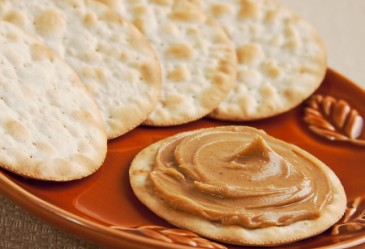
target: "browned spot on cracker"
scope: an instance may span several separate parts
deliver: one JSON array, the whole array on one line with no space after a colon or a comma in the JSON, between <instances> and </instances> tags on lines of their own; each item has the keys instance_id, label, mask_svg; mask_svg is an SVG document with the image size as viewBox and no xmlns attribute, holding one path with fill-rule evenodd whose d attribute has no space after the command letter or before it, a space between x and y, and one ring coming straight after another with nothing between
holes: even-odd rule
<instances>
[{"instance_id":1,"label":"browned spot on cracker","mask_svg":"<svg viewBox=\"0 0 365 249\"><path fill-rule=\"evenodd\" d=\"M147 43L145 39L144 40L140 33L137 29L131 29L128 35L129 35L128 37L130 46L134 48L139 51L146 51L146 43Z\"/></svg>"},{"instance_id":2,"label":"browned spot on cracker","mask_svg":"<svg viewBox=\"0 0 365 249\"><path fill-rule=\"evenodd\" d=\"M71 5L75 8L79 8L81 3L79 0L64 0L64 2L66 2Z\"/></svg>"},{"instance_id":3,"label":"browned spot on cracker","mask_svg":"<svg viewBox=\"0 0 365 249\"><path fill-rule=\"evenodd\" d=\"M159 76L157 72L155 70L155 65L154 65L149 62L145 62L140 66L141 76L144 80L145 81L149 83L154 83L158 82L159 78Z\"/></svg>"},{"instance_id":4,"label":"browned spot on cracker","mask_svg":"<svg viewBox=\"0 0 365 249\"><path fill-rule=\"evenodd\" d=\"M171 94L168 96L162 101L163 105L167 107L176 106L183 102L183 100L182 96L181 96L177 94Z\"/></svg>"},{"instance_id":5,"label":"browned spot on cracker","mask_svg":"<svg viewBox=\"0 0 365 249\"><path fill-rule=\"evenodd\" d=\"M213 78L213 83L216 85L224 85L227 80L226 77L226 75L222 73L217 73Z\"/></svg>"},{"instance_id":6,"label":"browned spot on cracker","mask_svg":"<svg viewBox=\"0 0 365 249\"><path fill-rule=\"evenodd\" d=\"M213 4L211 7L211 12L214 17L220 17L231 14L232 12L232 11L231 7L227 4L221 3L216 3L218 4Z\"/></svg>"},{"instance_id":7,"label":"browned spot on cracker","mask_svg":"<svg viewBox=\"0 0 365 249\"><path fill-rule=\"evenodd\" d=\"M30 46L30 50L31 56L34 61L45 60L52 60L55 58L55 54L48 48L42 45L38 44L33 44Z\"/></svg>"},{"instance_id":8,"label":"browned spot on cracker","mask_svg":"<svg viewBox=\"0 0 365 249\"><path fill-rule=\"evenodd\" d=\"M265 72L268 76L272 78L276 78L280 76L282 74L282 70L272 61L265 61L267 62L263 63L263 68Z\"/></svg>"},{"instance_id":9,"label":"browned spot on cracker","mask_svg":"<svg viewBox=\"0 0 365 249\"><path fill-rule=\"evenodd\" d=\"M107 11L106 11L101 15L100 19L109 23L113 23L122 24L124 23L124 21L120 15L116 12L111 10Z\"/></svg>"},{"instance_id":10,"label":"browned spot on cracker","mask_svg":"<svg viewBox=\"0 0 365 249\"><path fill-rule=\"evenodd\" d=\"M10 41L14 41L14 42L19 40L20 38L17 34L12 32L8 32L6 35L6 36Z\"/></svg>"},{"instance_id":11,"label":"browned spot on cracker","mask_svg":"<svg viewBox=\"0 0 365 249\"><path fill-rule=\"evenodd\" d=\"M126 51L122 51L119 56L119 59L122 61L126 61L130 60L130 56Z\"/></svg>"},{"instance_id":12,"label":"browned spot on cracker","mask_svg":"<svg viewBox=\"0 0 365 249\"><path fill-rule=\"evenodd\" d=\"M86 156L80 153L76 153L72 158L73 161L76 162L81 165L87 165L92 163L90 159Z\"/></svg>"},{"instance_id":13,"label":"browned spot on cracker","mask_svg":"<svg viewBox=\"0 0 365 249\"><path fill-rule=\"evenodd\" d=\"M198 23L199 22L202 20L202 15L199 13L192 11L176 11L172 13L171 13L169 17L173 20L175 21L190 22Z\"/></svg>"},{"instance_id":14,"label":"browned spot on cracker","mask_svg":"<svg viewBox=\"0 0 365 249\"><path fill-rule=\"evenodd\" d=\"M199 37L200 34L198 29L196 28L198 27L189 27L188 29L187 27L186 33L189 37L193 37L195 40L195 37Z\"/></svg>"},{"instance_id":15,"label":"browned spot on cracker","mask_svg":"<svg viewBox=\"0 0 365 249\"><path fill-rule=\"evenodd\" d=\"M84 16L84 20L83 20L86 26L95 26L97 22L97 18L96 18L95 14L91 13L86 13Z\"/></svg>"},{"instance_id":16,"label":"browned spot on cracker","mask_svg":"<svg viewBox=\"0 0 365 249\"><path fill-rule=\"evenodd\" d=\"M216 43L225 43L227 42L227 38L223 33L219 33L217 34L213 37L212 41Z\"/></svg>"},{"instance_id":17,"label":"browned spot on cracker","mask_svg":"<svg viewBox=\"0 0 365 249\"><path fill-rule=\"evenodd\" d=\"M188 72L185 68L181 66L177 66L177 67L170 71L167 75L167 79L171 81L182 82L180 81L185 81L187 80L189 76L188 77Z\"/></svg>"},{"instance_id":18,"label":"browned spot on cracker","mask_svg":"<svg viewBox=\"0 0 365 249\"><path fill-rule=\"evenodd\" d=\"M95 68L95 74L96 78L100 81L102 81L106 79L105 73L103 68L99 67Z\"/></svg>"},{"instance_id":19,"label":"browned spot on cracker","mask_svg":"<svg viewBox=\"0 0 365 249\"><path fill-rule=\"evenodd\" d=\"M261 93L263 97L268 98L272 97L276 95L275 88L273 86L266 84L268 85L263 85L260 89L260 93Z\"/></svg>"},{"instance_id":20,"label":"browned spot on cracker","mask_svg":"<svg viewBox=\"0 0 365 249\"><path fill-rule=\"evenodd\" d=\"M147 11L147 8L143 6L136 6L132 7L131 11L133 14L133 16L142 16L146 15Z\"/></svg>"},{"instance_id":21,"label":"browned spot on cracker","mask_svg":"<svg viewBox=\"0 0 365 249\"><path fill-rule=\"evenodd\" d=\"M88 111L73 111L71 114L71 116L75 119L79 121L82 121L86 123L99 123L99 121L94 119L94 118L93 114Z\"/></svg>"},{"instance_id":22,"label":"browned spot on cracker","mask_svg":"<svg viewBox=\"0 0 365 249\"><path fill-rule=\"evenodd\" d=\"M56 150L55 149L51 144L42 142L35 142L34 145L37 149L37 150L42 151L45 153L50 156L56 153Z\"/></svg>"},{"instance_id":23,"label":"browned spot on cracker","mask_svg":"<svg viewBox=\"0 0 365 249\"><path fill-rule=\"evenodd\" d=\"M296 101L294 100L298 99L298 91L296 89L292 88L287 88L289 89L285 89L283 93L284 96L290 101Z\"/></svg>"},{"instance_id":24,"label":"browned spot on cracker","mask_svg":"<svg viewBox=\"0 0 365 249\"><path fill-rule=\"evenodd\" d=\"M107 5L113 8L116 8L118 5L119 0L97 0L101 2L102 2Z\"/></svg>"},{"instance_id":25,"label":"browned spot on cracker","mask_svg":"<svg viewBox=\"0 0 365 249\"><path fill-rule=\"evenodd\" d=\"M170 23L166 23L166 24L161 25L161 31L166 34L167 34L172 37L179 33L179 32L178 28L174 25Z\"/></svg>"},{"instance_id":26,"label":"browned spot on cracker","mask_svg":"<svg viewBox=\"0 0 365 249\"><path fill-rule=\"evenodd\" d=\"M287 25L287 26L284 30L285 35L291 37L299 35L297 33L297 32L292 25Z\"/></svg>"},{"instance_id":27,"label":"browned spot on cracker","mask_svg":"<svg viewBox=\"0 0 365 249\"><path fill-rule=\"evenodd\" d=\"M219 71L227 74L231 74L232 68L233 70L233 66L231 62L232 61L226 60L221 60L219 63L218 71L219 69Z\"/></svg>"},{"instance_id":28,"label":"browned spot on cracker","mask_svg":"<svg viewBox=\"0 0 365 249\"><path fill-rule=\"evenodd\" d=\"M39 15L38 14L35 18L34 24L35 28L39 34L44 35L60 35L66 27L66 24L64 19L62 15L59 11L52 9L42 11Z\"/></svg>"},{"instance_id":29,"label":"browned spot on cracker","mask_svg":"<svg viewBox=\"0 0 365 249\"><path fill-rule=\"evenodd\" d=\"M279 15L278 11L272 10L269 11L268 10L264 18L265 22L272 23L276 20L278 19L278 15Z\"/></svg>"},{"instance_id":30,"label":"browned spot on cracker","mask_svg":"<svg viewBox=\"0 0 365 249\"><path fill-rule=\"evenodd\" d=\"M132 21L132 22L137 28L140 32L145 33L145 27L143 19L139 18L137 18Z\"/></svg>"},{"instance_id":31,"label":"browned spot on cracker","mask_svg":"<svg viewBox=\"0 0 365 249\"><path fill-rule=\"evenodd\" d=\"M257 45L253 44L248 44L237 48L236 52L237 54L237 59L239 64L251 64L257 62L262 56L262 51Z\"/></svg>"},{"instance_id":32,"label":"browned spot on cracker","mask_svg":"<svg viewBox=\"0 0 365 249\"><path fill-rule=\"evenodd\" d=\"M292 51L294 51L300 47L300 43L299 39L295 38L297 37L293 37L289 39L288 40L283 47Z\"/></svg>"},{"instance_id":33,"label":"browned spot on cracker","mask_svg":"<svg viewBox=\"0 0 365 249\"><path fill-rule=\"evenodd\" d=\"M30 136L30 134L27 128L17 121L15 120L7 120L9 121L5 122L4 127L5 132L14 138L14 139L19 141L28 139Z\"/></svg>"},{"instance_id":34,"label":"browned spot on cracker","mask_svg":"<svg viewBox=\"0 0 365 249\"><path fill-rule=\"evenodd\" d=\"M167 6L171 4L171 0L150 0L151 3L154 3L159 5L163 5Z\"/></svg>"},{"instance_id":35,"label":"browned spot on cracker","mask_svg":"<svg viewBox=\"0 0 365 249\"><path fill-rule=\"evenodd\" d=\"M174 44L169 47L165 52L167 56L168 57L178 59L182 59L187 60L191 58L193 53L193 49L187 44L179 43L178 44Z\"/></svg>"},{"instance_id":36,"label":"browned spot on cracker","mask_svg":"<svg viewBox=\"0 0 365 249\"><path fill-rule=\"evenodd\" d=\"M89 63L94 62L101 61L100 55L98 53L94 51L90 51L90 52L82 54L81 56L80 54L80 59L81 59L86 62Z\"/></svg>"},{"instance_id":37,"label":"browned spot on cracker","mask_svg":"<svg viewBox=\"0 0 365 249\"><path fill-rule=\"evenodd\" d=\"M104 71L102 67L95 67L87 66L89 67L84 67L81 72L81 75L86 78L98 79L100 81L104 81L106 78L106 76Z\"/></svg>"},{"instance_id":38,"label":"browned spot on cracker","mask_svg":"<svg viewBox=\"0 0 365 249\"><path fill-rule=\"evenodd\" d=\"M299 71L302 74L314 74L312 75L318 74L318 69L316 67L312 66L302 65L304 66L300 66Z\"/></svg>"},{"instance_id":39,"label":"browned spot on cracker","mask_svg":"<svg viewBox=\"0 0 365 249\"><path fill-rule=\"evenodd\" d=\"M240 19L253 18L253 19L258 18L259 14L259 7L255 1L251 0L241 0L239 14L238 12L238 16Z\"/></svg>"},{"instance_id":40,"label":"browned spot on cracker","mask_svg":"<svg viewBox=\"0 0 365 249\"><path fill-rule=\"evenodd\" d=\"M25 18L21 12L16 10L11 10L13 11L10 11L5 15L3 19L6 21L10 22L18 26L23 26L25 22Z\"/></svg>"}]
</instances>

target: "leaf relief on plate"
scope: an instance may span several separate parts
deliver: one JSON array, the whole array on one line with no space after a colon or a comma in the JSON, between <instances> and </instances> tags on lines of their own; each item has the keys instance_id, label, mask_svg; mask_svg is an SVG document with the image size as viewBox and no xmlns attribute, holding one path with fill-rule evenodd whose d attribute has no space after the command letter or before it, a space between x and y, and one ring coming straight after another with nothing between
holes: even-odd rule
<instances>
[{"instance_id":1,"label":"leaf relief on plate","mask_svg":"<svg viewBox=\"0 0 365 249\"><path fill-rule=\"evenodd\" d=\"M358 111L353 108L344 100L335 98L331 96L325 96L318 94L312 96L307 102L307 104L304 110L304 120L308 125L309 129L318 135L332 141L344 141L361 146L365 146L365 140L359 138L363 132L364 126L364 119Z\"/></svg>"},{"instance_id":2,"label":"leaf relief on plate","mask_svg":"<svg viewBox=\"0 0 365 249\"><path fill-rule=\"evenodd\" d=\"M331 235L349 235L354 234L360 232L365 232L365 195L356 198L352 201L348 203L347 208L344 215L340 221L332 227Z\"/></svg>"},{"instance_id":3,"label":"leaf relief on plate","mask_svg":"<svg viewBox=\"0 0 365 249\"><path fill-rule=\"evenodd\" d=\"M185 230L164 227L160 226L152 225L148 225L146 226L142 226L134 228L130 228L118 226L113 226L109 228L113 228L112 229L125 231L143 236L161 241L168 243L179 244L199 248L223 249L227 249L226 247L217 243L210 241L195 234L189 231Z\"/></svg>"}]
</instances>

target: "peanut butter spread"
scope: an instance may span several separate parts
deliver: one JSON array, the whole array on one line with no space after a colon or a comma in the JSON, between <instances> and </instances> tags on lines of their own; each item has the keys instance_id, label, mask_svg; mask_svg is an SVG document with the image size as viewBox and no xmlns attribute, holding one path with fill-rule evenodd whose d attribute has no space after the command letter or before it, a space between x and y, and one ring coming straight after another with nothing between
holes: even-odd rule
<instances>
[{"instance_id":1,"label":"peanut butter spread","mask_svg":"<svg viewBox=\"0 0 365 249\"><path fill-rule=\"evenodd\" d=\"M332 186L330 181L318 165L319 162L300 149L287 143L276 139L259 130L248 127L238 129L234 127L225 127L220 129L205 129L175 137L163 143L156 154L154 169L150 172L150 177L155 193L169 205L176 209L216 222L226 225L237 225L249 228L258 228L270 226L285 226L297 221L319 218L321 210L332 199Z\"/></svg>"}]
</instances>

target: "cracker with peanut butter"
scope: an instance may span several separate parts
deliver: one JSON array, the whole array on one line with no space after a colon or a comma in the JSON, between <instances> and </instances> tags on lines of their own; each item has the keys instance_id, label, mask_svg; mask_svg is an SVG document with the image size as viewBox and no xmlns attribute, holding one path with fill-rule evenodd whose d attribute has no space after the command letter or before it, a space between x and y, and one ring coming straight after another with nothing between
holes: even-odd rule
<instances>
[{"instance_id":1,"label":"cracker with peanut butter","mask_svg":"<svg viewBox=\"0 0 365 249\"><path fill-rule=\"evenodd\" d=\"M132 129L144 121L156 105L160 95L161 85L161 72L159 63L149 43L135 26L126 21L106 5L93 0L21 0L17 1L5 0L0 2L0 18L17 25L30 33L37 35L51 48L74 69L93 96L102 112L109 140L117 137Z\"/></svg>"},{"instance_id":2,"label":"cracker with peanut butter","mask_svg":"<svg viewBox=\"0 0 365 249\"><path fill-rule=\"evenodd\" d=\"M333 171L317 158L296 146L277 139L260 130L245 126L227 126L196 130L178 134L154 143L140 152L132 161L129 173L132 189L141 202L163 219L181 228L190 230L202 236L229 244L259 246L273 246L298 241L319 234L326 230L341 218L346 208L346 197L343 186Z\"/></svg>"},{"instance_id":3,"label":"cracker with peanut butter","mask_svg":"<svg viewBox=\"0 0 365 249\"><path fill-rule=\"evenodd\" d=\"M299 104L316 90L322 81L326 72L327 64L325 49L316 30L301 17L272 0L191 0L217 19L224 28L234 43L237 56L237 83L229 95L209 116L216 119L236 121L244 121L261 119L273 116L288 111Z\"/></svg>"},{"instance_id":4,"label":"cracker with peanut butter","mask_svg":"<svg viewBox=\"0 0 365 249\"><path fill-rule=\"evenodd\" d=\"M96 104L74 71L50 49L37 39L10 23L0 21L0 62L1 66L0 81L0 135L0 167L25 177L43 180L66 181L77 179L90 175L100 167L105 159L107 147L107 138L101 114Z\"/></svg>"},{"instance_id":5,"label":"cracker with peanut butter","mask_svg":"<svg viewBox=\"0 0 365 249\"><path fill-rule=\"evenodd\" d=\"M154 126L166 126L183 124L200 118L211 112L228 94L235 82L236 70L236 60L232 42L218 23L186 0L142 0L138 1L120 0L100 0L115 9L123 16L134 23L146 36L157 53L161 63L163 73L162 96L157 106L148 118L143 124Z\"/></svg>"}]
</instances>

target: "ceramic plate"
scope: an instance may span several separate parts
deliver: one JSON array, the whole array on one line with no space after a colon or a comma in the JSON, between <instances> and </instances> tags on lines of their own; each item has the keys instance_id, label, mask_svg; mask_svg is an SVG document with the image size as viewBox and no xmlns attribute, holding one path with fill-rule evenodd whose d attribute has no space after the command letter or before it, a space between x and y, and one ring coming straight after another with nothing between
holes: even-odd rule
<instances>
[{"instance_id":1,"label":"ceramic plate","mask_svg":"<svg viewBox=\"0 0 365 249\"><path fill-rule=\"evenodd\" d=\"M208 119L202 119L186 125L168 128L158 128L138 127L122 137L109 142L108 153L105 163L98 172L87 178L71 182L61 183L44 182L26 179L0 169L0 190L20 205L50 222L80 236L105 246L124 248L190 248L194 247L205 248L246 248L216 243L199 237L187 231L176 229L152 213L137 200L129 186L128 171L131 160L141 149L162 138L184 131L213 126L239 124L252 126L263 129L271 135L296 145L310 152L334 170L344 185L349 202L346 214L340 222L322 234L302 241L286 245L278 248L345 248L349 247L364 248L365 242L365 131L363 131L362 122L365 115L365 92L345 78L329 69L325 80L311 100L284 114L268 119L246 123L219 122Z\"/></svg>"}]
</instances>

